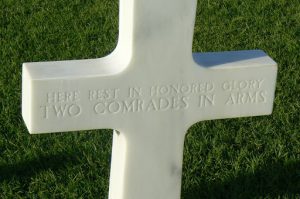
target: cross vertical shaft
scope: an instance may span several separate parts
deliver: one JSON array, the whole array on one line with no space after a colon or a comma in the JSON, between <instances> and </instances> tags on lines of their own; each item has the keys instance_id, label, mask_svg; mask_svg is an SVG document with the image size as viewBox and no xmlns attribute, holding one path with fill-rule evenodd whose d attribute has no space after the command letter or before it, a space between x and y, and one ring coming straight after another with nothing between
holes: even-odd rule
<instances>
[{"instance_id":1,"label":"cross vertical shaft","mask_svg":"<svg viewBox=\"0 0 300 199\"><path fill-rule=\"evenodd\" d=\"M160 199L180 199L182 163L184 140L184 130L177 125L173 125L167 122L159 126L154 126L159 123L150 120L149 123L142 125L127 132L114 132L110 186L109 199L137 199L141 198L146 199L151 199L155 198Z\"/></svg>"},{"instance_id":2,"label":"cross vertical shaft","mask_svg":"<svg viewBox=\"0 0 300 199\"><path fill-rule=\"evenodd\" d=\"M183 150L185 130L183 125L170 124L170 120L162 121L153 121L141 122L141 128L127 129L123 131L114 131L110 186L109 199L175 199L180 197ZM131 54L133 62L137 63L139 71L144 70L156 71L158 66L163 72L174 68L177 65L170 65L170 69L168 63L170 59L177 59L183 62L192 61L192 45L196 4L196 0L185 1L179 0L120 0L120 17L118 50L123 54L127 52ZM168 51L165 51L165 46L169 46ZM151 63L150 67L147 63Z\"/></svg>"}]
</instances>

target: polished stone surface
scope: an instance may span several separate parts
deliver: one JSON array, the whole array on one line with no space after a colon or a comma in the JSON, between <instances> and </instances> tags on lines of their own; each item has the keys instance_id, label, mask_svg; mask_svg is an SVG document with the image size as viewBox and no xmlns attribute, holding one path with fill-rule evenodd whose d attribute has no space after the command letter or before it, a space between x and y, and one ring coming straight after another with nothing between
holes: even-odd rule
<instances>
[{"instance_id":1,"label":"polished stone surface","mask_svg":"<svg viewBox=\"0 0 300 199\"><path fill-rule=\"evenodd\" d=\"M23 63L22 115L30 133L44 133L107 128L114 129L113 149L109 199L180 199L182 165L184 138L188 128L196 122L206 120L252 116L267 115L272 113L277 71L277 64L261 50L208 53L191 53L196 6L197 0L120 0L120 31L118 45L114 52L106 57L98 59L33 63Z\"/></svg>"}]
</instances>

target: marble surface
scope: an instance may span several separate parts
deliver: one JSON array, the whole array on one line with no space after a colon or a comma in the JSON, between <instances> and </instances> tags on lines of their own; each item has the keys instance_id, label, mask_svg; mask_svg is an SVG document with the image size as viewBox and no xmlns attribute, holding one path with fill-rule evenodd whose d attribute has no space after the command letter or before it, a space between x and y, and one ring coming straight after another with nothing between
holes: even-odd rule
<instances>
[{"instance_id":1,"label":"marble surface","mask_svg":"<svg viewBox=\"0 0 300 199\"><path fill-rule=\"evenodd\" d=\"M97 59L50 62L24 63L23 68L22 93L22 114L29 132L33 134L108 128L115 129L114 134L109 199L180 199L182 163L184 139L188 128L196 122L207 120L264 115L268 115L272 113L277 72L277 65L267 54L260 50L244 51L200 53L192 53L192 45L196 6L197 0L120 0L120 28L119 40L116 50L106 57Z\"/></svg>"}]
</instances>

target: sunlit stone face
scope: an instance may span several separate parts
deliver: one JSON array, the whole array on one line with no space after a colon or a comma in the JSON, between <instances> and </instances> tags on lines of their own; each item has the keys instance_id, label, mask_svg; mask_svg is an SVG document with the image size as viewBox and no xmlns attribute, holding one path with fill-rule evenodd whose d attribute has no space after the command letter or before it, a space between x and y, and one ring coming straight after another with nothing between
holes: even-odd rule
<instances>
[{"instance_id":1,"label":"sunlit stone face","mask_svg":"<svg viewBox=\"0 0 300 199\"><path fill-rule=\"evenodd\" d=\"M277 71L277 64L261 50L212 53L191 53L196 5L197 0L120 0L120 27L119 42L115 51L106 57L98 59L53 62L27 63L23 64L22 101L22 115L30 133L45 133L109 128L117 130L114 134L109 199L180 199L181 175L184 137L187 130L194 123L205 120L251 116L268 115L272 112Z\"/></svg>"}]
</instances>

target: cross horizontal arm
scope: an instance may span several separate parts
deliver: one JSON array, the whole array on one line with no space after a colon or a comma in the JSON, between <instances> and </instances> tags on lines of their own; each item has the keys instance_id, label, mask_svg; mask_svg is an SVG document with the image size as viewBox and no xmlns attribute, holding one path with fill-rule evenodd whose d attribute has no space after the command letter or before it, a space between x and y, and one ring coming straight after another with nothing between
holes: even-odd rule
<instances>
[{"instance_id":1,"label":"cross horizontal arm","mask_svg":"<svg viewBox=\"0 0 300 199\"><path fill-rule=\"evenodd\" d=\"M194 54L195 63L189 63L190 67L183 73L174 65L174 71L167 72L174 76L165 80L166 73L157 73L153 78L147 73L132 73L128 70L111 75L104 64L114 63L107 58L95 60L36 63L24 64L23 87L23 117L31 133L39 133L106 128L110 128L122 130L126 129L127 125L138 118L142 118L147 121L154 117L168 117L172 123L172 118L179 115L186 129L196 122L203 120L262 115L270 114L272 110L277 69L276 63L261 51L240 51L238 52L208 53ZM84 69L89 68L88 72Z\"/></svg>"}]
</instances>

